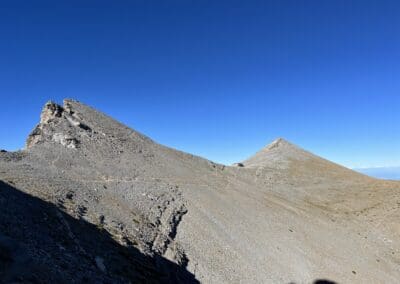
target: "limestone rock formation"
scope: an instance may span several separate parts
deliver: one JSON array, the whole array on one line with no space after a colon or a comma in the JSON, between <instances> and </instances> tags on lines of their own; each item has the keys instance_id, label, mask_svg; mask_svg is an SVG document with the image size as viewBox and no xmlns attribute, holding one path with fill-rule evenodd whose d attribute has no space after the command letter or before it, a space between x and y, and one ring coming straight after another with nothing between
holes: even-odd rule
<instances>
[{"instance_id":1,"label":"limestone rock formation","mask_svg":"<svg viewBox=\"0 0 400 284\"><path fill-rule=\"evenodd\" d=\"M231 167L222 165L163 146L92 108L73 100L65 100L63 106L50 102L45 105L39 123L29 136L24 150L15 152L0 152L0 282L79 283L196 283L311 283L319 278L342 283L396 283L400 276L400 182L376 180L357 173L312 154L282 139L278 139L248 159Z\"/></svg>"}]
</instances>

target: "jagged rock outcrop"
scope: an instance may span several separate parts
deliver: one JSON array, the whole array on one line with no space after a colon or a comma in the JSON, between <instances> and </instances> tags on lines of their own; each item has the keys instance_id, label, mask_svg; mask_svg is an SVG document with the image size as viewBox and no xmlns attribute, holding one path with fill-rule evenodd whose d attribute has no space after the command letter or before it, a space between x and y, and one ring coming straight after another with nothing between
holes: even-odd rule
<instances>
[{"instance_id":1,"label":"jagged rock outcrop","mask_svg":"<svg viewBox=\"0 0 400 284\"><path fill-rule=\"evenodd\" d=\"M65 102L65 106L63 107L53 102L49 101L44 107L40 116L40 122L27 138L26 147L29 148L39 143L43 143L45 141L52 141L60 144L68 148L72 148L73 149L78 147L80 142L79 138L83 134L88 135L90 134L84 132L91 132L91 128L79 120L79 119L73 110L72 110L68 101Z\"/></svg>"},{"instance_id":2,"label":"jagged rock outcrop","mask_svg":"<svg viewBox=\"0 0 400 284\"><path fill-rule=\"evenodd\" d=\"M381 181L367 177L318 157L282 139L277 140L248 159L231 167L222 165L163 146L92 108L73 100L65 100L62 106L48 102L42 112L40 122L28 137L25 150L15 152L0 152L0 227L0 281L25 281L80 283L87 281L95 283L127 283L131 282L180 283L200 282L208 283L310 283L317 279L328 279L342 283L395 283L400 277L400 240L398 220L400 216L400 186L398 182ZM10 259L17 263L30 263L22 273L24 278L19 280ZM82 271L75 272L75 267L81 267ZM27 255L20 254L21 246Z\"/></svg>"}]
</instances>

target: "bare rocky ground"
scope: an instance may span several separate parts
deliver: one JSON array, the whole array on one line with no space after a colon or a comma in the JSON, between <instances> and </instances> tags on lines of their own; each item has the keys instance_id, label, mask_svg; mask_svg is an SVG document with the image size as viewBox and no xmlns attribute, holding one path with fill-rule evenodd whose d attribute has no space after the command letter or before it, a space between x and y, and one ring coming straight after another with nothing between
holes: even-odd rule
<instances>
[{"instance_id":1,"label":"bare rocky ground","mask_svg":"<svg viewBox=\"0 0 400 284\"><path fill-rule=\"evenodd\" d=\"M197 283L311 283L325 279L339 283L397 283L400 276L400 183L369 178L316 156L282 139L277 140L247 160L233 166L226 166L162 146L88 106L72 100L65 100L63 107L51 102L45 105L38 125L28 137L26 149L16 152L0 152L0 282L9 283Z\"/></svg>"}]
</instances>

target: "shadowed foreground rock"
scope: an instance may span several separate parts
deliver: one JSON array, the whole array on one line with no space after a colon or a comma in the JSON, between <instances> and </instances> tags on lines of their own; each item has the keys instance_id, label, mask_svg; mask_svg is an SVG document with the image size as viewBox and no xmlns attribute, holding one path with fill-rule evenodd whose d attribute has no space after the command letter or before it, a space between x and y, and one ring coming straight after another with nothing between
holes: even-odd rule
<instances>
[{"instance_id":1,"label":"shadowed foreground rock","mask_svg":"<svg viewBox=\"0 0 400 284\"><path fill-rule=\"evenodd\" d=\"M0 181L0 283L7 283L166 283L197 283L192 275L183 268L161 257L148 257L135 248L123 246L114 241L108 232L83 220L78 220L66 214L56 206L52 204L26 194L5 183Z\"/></svg>"}]
</instances>

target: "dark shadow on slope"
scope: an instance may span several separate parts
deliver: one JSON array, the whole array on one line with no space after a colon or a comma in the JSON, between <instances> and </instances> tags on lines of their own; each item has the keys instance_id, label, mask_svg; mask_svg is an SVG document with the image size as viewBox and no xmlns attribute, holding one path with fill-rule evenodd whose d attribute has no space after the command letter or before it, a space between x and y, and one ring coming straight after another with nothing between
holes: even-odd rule
<instances>
[{"instance_id":1,"label":"dark shadow on slope","mask_svg":"<svg viewBox=\"0 0 400 284\"><path fill-rule=\"evenodd\" d=\"M194 276L184 268L159 256L155 257L150 257L143 254L136 248L122 246L114 240L108 232L83 220L78 220L65 213L53 204L26 194L0 180L0 283L198 283Z\"/></svg>"},{"instance_id":2,"label":"dark shadow on slope","mask_svg":"<svg viewBox=\"0 0 400 284\"><path fill-rule=\"evenodd\" d=\"M330 280L324 279L318 279L314 281L313 280L313 284L337 284L339 283ZM296 284L296 282L291 282L288 284Z\"/></svg>"},{"instance_id":3,"label":"dark shadow on slope","mask_svg":"<svg viewBox=\"0 0 400 284\"><path fill-rule=\"evenodd\" d=\"M337 284L336 282L325 279L319 279L317 280L316 280L312 283L315 284Z\"/></svg>"}]
</instances>

